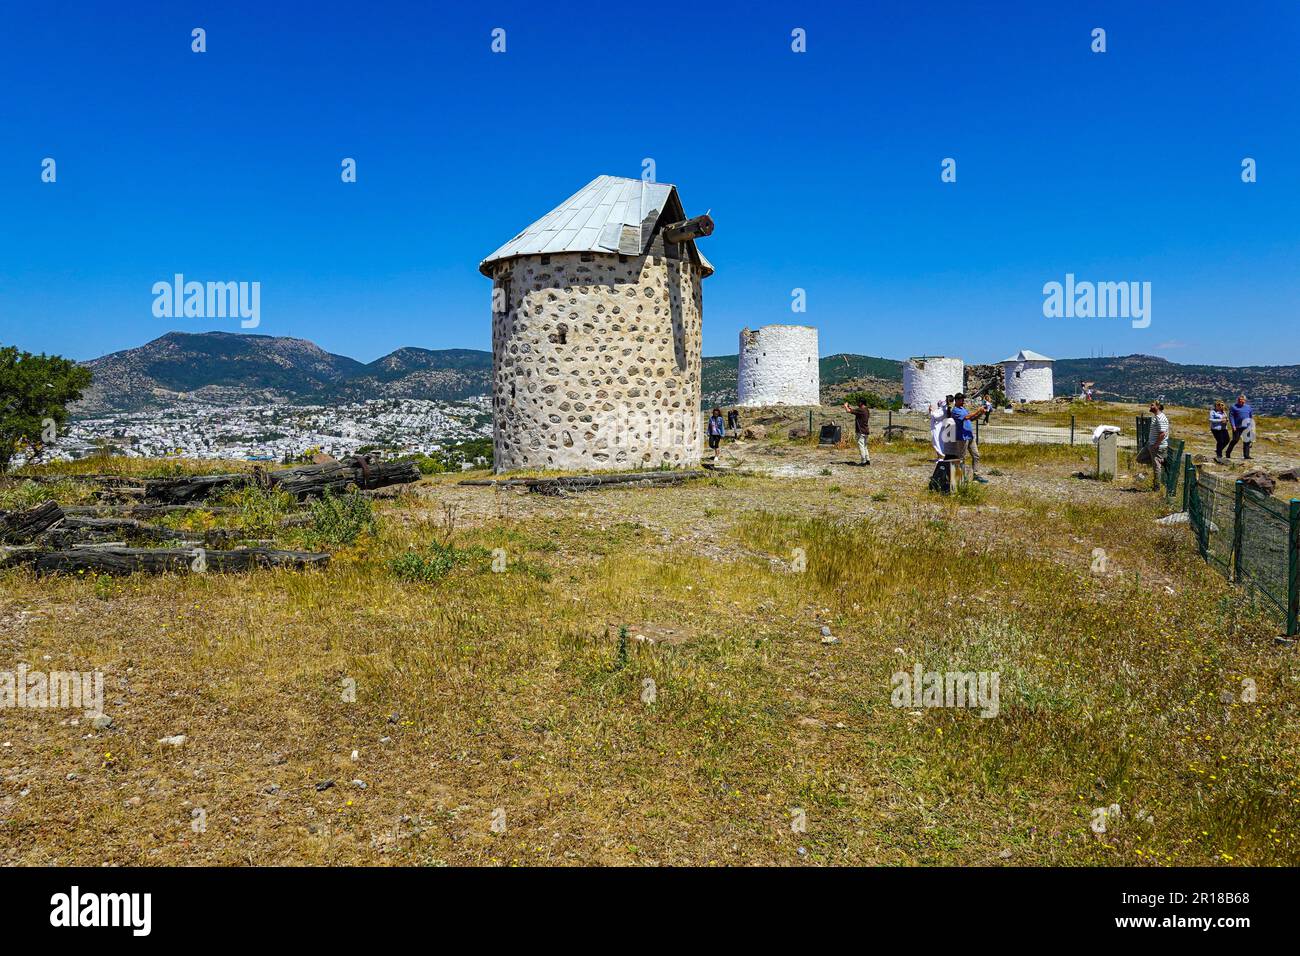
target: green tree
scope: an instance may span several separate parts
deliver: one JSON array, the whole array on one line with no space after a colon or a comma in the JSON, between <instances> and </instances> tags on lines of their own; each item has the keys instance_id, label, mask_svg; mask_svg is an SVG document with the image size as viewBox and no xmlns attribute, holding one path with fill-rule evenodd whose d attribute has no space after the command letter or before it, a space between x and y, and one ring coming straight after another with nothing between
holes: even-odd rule
<instances>
[{"instance_id":1,"label":"green tree","mask_svg":"<svg viewBox=\"0 0 1300 956\"><path fill-rule=\"evenodd\" d=\"M81 398L92 377L90 371L73 361L59 356L33 355L11 346L0 348L0 473L6 472L16 452L22 447L36 454L46 447L69 418L67 406Z\"/></svg>"},{"instance_id":2,"label":"green tree","mask_svg":"<svg viewBox=\"0 0 1300 956\"><path fill-rule=\"evenodd\" d=\"M901 396L897 395L886 400L874 392L866 391L855 391L846 396L845 400L850 406L855 406L861 403L872 409L900 410L902 406Z\"/></svg>"}]
</instances>

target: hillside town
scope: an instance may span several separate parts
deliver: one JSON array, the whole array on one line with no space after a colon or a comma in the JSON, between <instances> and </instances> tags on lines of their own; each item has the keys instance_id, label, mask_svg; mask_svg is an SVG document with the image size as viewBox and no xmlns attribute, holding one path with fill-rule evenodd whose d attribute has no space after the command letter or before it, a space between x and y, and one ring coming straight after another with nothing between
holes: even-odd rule
<instances>
[{"instance_id":1,"label":"hillside town","mask_svg":"<svg viewBox=\"0 0 1300 956\"><path fill-rule=\"evenodd\" d=\"M172 404L158 410L104 414L99 417L72 420L49 456L58 459L77 459L103 449L131 457L185 457L286 461L314 449L337 457L375 448L390 454L435 454L451 443L491 436L490 398L482 396L458 401L432 401L413 399L381 399L341 405L301 405L279 404L233 405L188 402Z\"/></svg>"}]
</instances>

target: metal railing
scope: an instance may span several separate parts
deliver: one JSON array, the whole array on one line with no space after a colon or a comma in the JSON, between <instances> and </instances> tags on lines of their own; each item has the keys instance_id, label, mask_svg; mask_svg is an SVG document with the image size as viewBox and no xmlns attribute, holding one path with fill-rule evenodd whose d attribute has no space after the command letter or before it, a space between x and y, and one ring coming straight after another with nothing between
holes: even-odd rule
<instances>
[{"instance_id":1,"label":"metal railing","mask_svg":"<svg viewBox=\"0 0 1300 956\"><path fill-rule=\"evenodd\" d=\"M1178 439L1169 439L1166 454L1163 476L1167 497L1173 498L1178 490L1180 476L1184 459L1185 441Z\"/></svg>"},{"instance_id":2,"label":"metal railing","mask_svg":"<svg viewBox=\"0 0 1300 956\"><path fill-rule=\"evenodd\" d=\"M1184 502L1201 556L1227 578L1263 599L1263 603L1285 621L1286 636L1295 636L1300 630L1300 499L1278 500L1243 483L1203 473L1188 457L1184 467Z\"/></svg>"}]
</instances>

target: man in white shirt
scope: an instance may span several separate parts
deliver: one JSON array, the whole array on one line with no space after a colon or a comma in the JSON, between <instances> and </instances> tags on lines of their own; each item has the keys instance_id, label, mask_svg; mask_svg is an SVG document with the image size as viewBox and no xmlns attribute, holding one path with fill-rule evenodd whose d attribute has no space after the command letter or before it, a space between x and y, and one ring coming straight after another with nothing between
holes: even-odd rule
<instances>
[{"instance_id":1,"label":"man in white shirt","mask_svg":"<svg viewBox=\"0 0 1300 956\"><path fill-rule=\"evenodd\" d=\"M1149 463L1152 468L1152 490L1157 491L1161 489L1170 431L1169 421L1163 410L1163 403L1153 400L1149 407L1151 419L1146 446L1136 455L1136 461L1143 464Z\"/></svg>"}]
</instances>

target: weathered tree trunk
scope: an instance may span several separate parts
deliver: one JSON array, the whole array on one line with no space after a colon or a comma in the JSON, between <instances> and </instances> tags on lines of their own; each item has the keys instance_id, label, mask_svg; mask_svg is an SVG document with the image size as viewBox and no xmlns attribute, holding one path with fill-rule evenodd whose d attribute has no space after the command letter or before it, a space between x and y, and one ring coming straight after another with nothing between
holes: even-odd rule
<instances>
[{"instance_id":1,"label":"weathered tree trunk","mask_svg":"<svg viewBox=\"0 0 1300 956\"><path fill-rule=\"evenodd\" d=\"M72 506L64 508L66 515L105 517L154 517L178 513L191 513L202 511L213 514L222 514L234 512L233 508L221 506L207 506L200 504L169 505L136 503L112 505L107 504Z\"/></svg>"},{"instance_id":2,"label":"weathered tree trunk","mask_svg":"<svg viewBox=\"0 0 1300 956\"><path fill-rule=\"evenodd\" d=\"M355 485L360 489L371 489L415 482L421 478L418 467L412 461L395 461L383 462L361 456L356 456L341 462L334 462L269 473L271 487L293 494L300 499L323 496L325 492L342 493L350 485Z\"/></svg>"},{"instance_id":3,"label":"weathered tree trunk","mask_svg":"<svg viewBox=\"0 0 1300 956\"><path fill-rule=\"evenodd\" d=\"M144 487L144 496L147 501L175 504L182 504L205 500L209 497L248 484L252 478L251 474L234 473L205 476L146 480Z\"/></svg>"},{"instance_id":4,"label":"weathered tree trunk","mask_svg":"<svg viewBox=\"0 0 1300 956\"><path fill-rule=\"evenodd\" d=\"M714 222L707 213L693 218L664 226L662 230L662 235L665 242L678 243L710 236L714 230Z\"/></svg>"},{"instance_id":5,"label":"weathered tree trunk","mask_svg":"<svg viewBox=\"0 0 1300 956\"><path fill-rule=\"evenodd\" d=\"M420 477L418 467L411 461L396 461L382 462L366 456L354 456L349 459L269 472L257 470L251 473L229 474L146 481L145 500L176 505L204 500L213 495L251 483L286 491L300 499L323 496L326 492L343 493L351 484L363 490L418 481Z\"/></svg>"},{"instance_id":6,"label":"weathered tree trunk","mask_svg":"<svg viewBox=\"0 0 1300 956\"><path fill-rule=\"evenodd\" d=\"M99 573L117 575L135 573L166 573L239 572L262 568L324 568L329 562L329 554L256 548L222 551L197 548L158 549L115 547L63 550L22 550L10 552L3 564L24 564L39 573L76 572Z\"/></svg>"},{"instance_id":7,"label":"weathered tree trunk","mask_svg":"<svg viewBox=\"0 0 1300 956\"><path fill-rule=\"evenodd\" d=\"M0 541L16 542L30 539L51 527L64 518L64 512L55 501L47 501L33 508L19 512L0 511Z\"/></svg>"},{"instance_id":8,"label":"weathered tree trunk","mask_svg":"<svg viewBox=\"0 0 1300 956\"><path fill-rule=\"evenodd\" d=\"M686 471L622 472L597 475L559 476L552 478L532 478L496 480L476 479L461 481L460 485L521 487L533 492L545 494L556 494L567 491L580 491L598 487L636 485L665 485L679 483L709 476L707 471Z\"/></svg>"},{"instance_id":9,"label":"weathered tree trunk","mask_svg":"<svg viewBox=\"0 0 1300 956\"><path fill-rule=\"evenodd\" d=\"M218 540L203 533L190 532L152 525L130 518L103 518L79 516L67 516L62 523L45 531L38 540L42 546L58 549L115 538L137 541L158 542L170 541L203 543Z\"/></svg>"}]
</instances>

